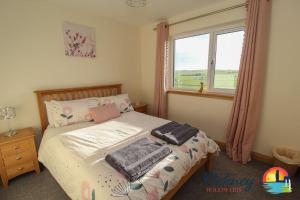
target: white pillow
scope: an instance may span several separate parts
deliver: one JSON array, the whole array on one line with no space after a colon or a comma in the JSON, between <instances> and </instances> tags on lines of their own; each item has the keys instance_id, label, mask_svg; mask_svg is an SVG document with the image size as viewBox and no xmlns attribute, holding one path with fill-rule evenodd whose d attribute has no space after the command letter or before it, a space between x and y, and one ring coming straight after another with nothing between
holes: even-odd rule
<instances>
[{"instance_id":1,"label":"white pillow","mask_svg":"<svg viewBox=\"0 0 300 200\"><path fill-rule=\"evenodd\" d=\"M117 108L119 109L121 113L129 112L134 110L134 109L129 98L128 94L122 94L120 95L104 97L99 98L100 102L102 106L106 104L108 104L115 103Z\"/></svg>"},{"instance_id":2,"label":"white pillow","mask_svg":"<svg viewBox=\"0 0 300 200\"><path fill-rule=\"evenodd\" d=\"M49 125L52 126L54 126L53 111L54 113L53 108L51 101L46 101L43 103L45 103L47 115Z\"/></svg>"},{"instance_id":3,"label":"white pillow","mask_svg":"<svg viewBox=\"0 0 300 200\"><path fill-rule=\"evenodd\" d=\"M53 100L49 102L45 102L47 111L48 120L49 124L54 126L55 127L60 127L76 123L81 122L91 121L92 119L89 110L89 108L95 107L100 105L99 99L97 98L87 98L85 99L74 100L68 101L55 101Z\"/></svg>"}]
</instances>

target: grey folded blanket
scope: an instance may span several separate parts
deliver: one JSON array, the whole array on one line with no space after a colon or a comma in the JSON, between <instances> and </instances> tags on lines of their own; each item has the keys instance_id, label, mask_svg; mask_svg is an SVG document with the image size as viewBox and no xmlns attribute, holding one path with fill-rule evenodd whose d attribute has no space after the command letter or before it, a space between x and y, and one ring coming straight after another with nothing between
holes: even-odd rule
<instances>
[{"instance_id":1,"label":"grey folded blanket","mask_svg":"<svg viewBox=\"0 0 300 200\"><path fill-rule=\"evenodd\" d=\"M187 124L183 124L183 125L176 122L170 122L151 131L151 135L152 135L161 139L171 144L177 145L181 145L189 139L197 134L199 130L197 128L191 127L191 126Z\"/></svg>"},{"instance_id":2,"label":"grey folded blanket","mask_svg":"<svg viewBox=\"0 0 300 200\"><path fill-rule=\"evenodd\" d=\"M157 163L171 153L171 150L166 146L154 141L152 141L146 138L143 138L132 143L127 146L107 155L105 159L110 165L126 177L130 181L135 181L146 173Z\"/></svg>"}]
</instances>

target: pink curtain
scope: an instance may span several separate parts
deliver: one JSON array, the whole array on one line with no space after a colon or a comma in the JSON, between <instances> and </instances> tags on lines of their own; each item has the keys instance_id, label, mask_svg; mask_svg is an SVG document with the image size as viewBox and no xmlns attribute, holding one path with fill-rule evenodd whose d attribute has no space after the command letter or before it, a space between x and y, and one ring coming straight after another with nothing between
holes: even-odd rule
<instances>
[{"instance_id":1,"label":"pink curtain","mask_svg":"<svg viewBox=\"0 0 300 200\"><path fill-rule=\"evenodd\" d=\"M250 156L253 143L258 126L259 119L262 100L262 93L267 56L267 52L269 27L271 7L271 2L267 0L247 0L247 9L246 26L244 44L236 93L226 134L226 150L228 155L232 160L244 163L247 163L251 158Z\"/></svg>"},{"instance_id":2,"label":"pink curtain","mask_svg":"<svg viewBox=\"0 0 300 200\"><path fill-rule=\"evenodd\" d=\"M167 103L166 82L167 56L168 39L169 33L169 28L168 23L164 22L157 25L157 32L156 63L155 82L154 99L154 103L153 114L158 117L165 118L167 117Z\"/></svg>"}]
</instances>

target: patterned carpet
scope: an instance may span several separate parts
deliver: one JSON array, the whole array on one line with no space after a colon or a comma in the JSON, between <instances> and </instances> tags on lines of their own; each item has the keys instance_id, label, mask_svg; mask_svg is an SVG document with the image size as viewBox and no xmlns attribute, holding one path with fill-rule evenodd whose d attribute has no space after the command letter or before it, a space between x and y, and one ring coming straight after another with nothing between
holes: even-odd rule
<instances>
[{"instance_id":1,"label":"patterned carpet","mask_svg":"<svg viewBox=\"0 0 300 200\"><path fill-rule=\"evenodd\" d=\"M173 200L214 200L218 199L225 200L258 200L281 199L300 199L300 175L298 174L297 178L293 178L292 181L293 192L288 194L273 195L265 192L260 182L261 178L264 173L270 166L262 163L253 161L246 165L244 165L230 161L223 152L219 156L214 158L214 164L210 174L207 173L202 170L195 174L182 188L175 196ZM0 187L0 200L39 200L43 199L52 200L65 200L69 199L67 196L50 174L48 170L44 169L40 174L30 173L20 176L10 181L9 188L5 190ZM225 181L227 185L233 183L242 185L242 188L237 185L232 185L231 189L239 190L246 188L243 186L248 185L249 191L235 192L207 192L207 188L211 189L216 186L221 187ZM251 183L253 184L251 188Z\"/></svg>"}]
</instances>

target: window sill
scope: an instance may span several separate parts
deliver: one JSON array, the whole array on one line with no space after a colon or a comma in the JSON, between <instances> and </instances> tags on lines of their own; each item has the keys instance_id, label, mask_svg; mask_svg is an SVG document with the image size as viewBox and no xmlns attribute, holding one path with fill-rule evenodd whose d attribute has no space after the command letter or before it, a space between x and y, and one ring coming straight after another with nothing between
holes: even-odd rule
<instances>
[{"instance_id":1,"label":"window sill","mask_svg":"<svg viewBox=\"0 0 300 200\"><path fill-rule=\"evenodd\" d=\"M205 92L201 93L197 91L179 90L175 89L171 89L166 92L169 94L176 94L180 95L195 96L210 98L220 99L227 100L233 100L234 96L234 94L215 93L209 92Z\"/></svg>"}]
</instances>

